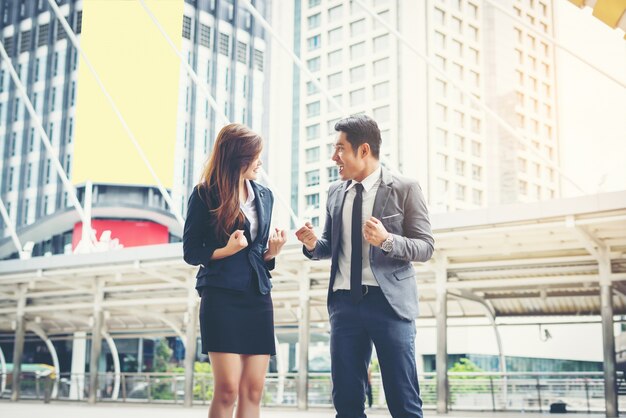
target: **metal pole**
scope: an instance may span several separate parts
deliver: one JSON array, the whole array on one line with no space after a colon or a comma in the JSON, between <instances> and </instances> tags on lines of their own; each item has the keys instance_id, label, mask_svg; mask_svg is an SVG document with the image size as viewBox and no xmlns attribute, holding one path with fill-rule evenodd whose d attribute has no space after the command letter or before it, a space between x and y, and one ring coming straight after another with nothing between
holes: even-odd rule
<instances>
[{"instance_id":1,"label":"metal pole","mask_svg":"<svg viewBox=\"0 0 626 418\"><path fill-rule=\"evenodd\" d=\"M616 379L616 359L613 314L613 306L612 289L610 277L611 271L611 264L608 251L605 247L598 250L598 262L600 282L600 291L603 343L603 360L605 395L606 418L611 418L618 417L618 405Z\"/></svg>"},{"instance_id":2,"label":"metal pole","mask_svg":"<svg viewBox=\"0 0 626 418\"><path fill-rule=\"evenodd\" d=\"M491 375L489 378L490 382L490 386L492 402L492 409L494 413L496 410L495 396L494 389L493 378Z\"/></svg>"},{"instance_id":3,"label":"metal pole","mask_svg":"<svg viewBox=\"0 0 626 418\"><path fill-rule=\"evenodd\" d=\"M24 311L26 300L26 295L27 289L25 284L20 284L18 288L18 302L16 314L15 340L14 347L13 356L12 389L11 400L17 402L20 397L21 371L21 363L24 345L25 329Z\"/></svg>"},{"instance_id":4,"label":"metal pole","mask_svg":"<svg viewBox=\"0 0 626 418\"><path fill-rule=\"evenodd\" d=\"M91 404L95 404L97 400L98 378L98 364L101 352L102 338L103 318L102 305L104 282L103 279L96 279L94 297L94 309L93 318L92 339L90 357L90 380L88 402Z\"/></svg>"},{"instance_id":5,"label":"metal pole","mask_svg":"<svg viewBox=\"0 0 626 418\"><path fill-rule=\"evenodd\" d=\"M584 379L585 384L585 388L587 407L587 413L590 414L590 403L589 390L589 386L588 379Z\"/></svg>"},{"instance_id":6,"label":"metal pole","mask_svg":"<svg viewBox=\"0 0 626 418\"><path fill-rule=\"evenodd\" d=\"M438 254L435 257L436 281L436 313L437 335L436 369L437 381L437 414L447 414L448 410L449 396L448 383L447 340L447 292L446 288L447 276L447 260L445 256Z\"/></svg>"},{"instance_id":7,"label":"metal pole","mask_svg":"<svg viewBox=\"0 0 626 418\"><path fill-rule=\"evenodd\" d=\"M308 276L309 266L303 267L300 273L300 292L299 325L299 351L298 355L299 360L297 390L298 410L308 410L308 363L310 332L310 280Z\"/></svg>"},{"instance_id":8,"label":"metal pole","mask_svg":"<svg viewBox=\"0 0 626 418\"><path fill-rule=\"evenodd\" d=\"M196 356L198 316L198 299L196 291L191 280L189 284L188 299L187 322L186 329L186 339L184 365L185 372L184 389L184 407L191 407L193 403L194 365Z\"/></svg>"},{"instance_id":9,"label":"metal pole","mask_svg":"<svg viewBox=\"0 0 626 418\"><path fill-rule=\"evenodd\" d=\"M540 379L538 376L536 379L536 380L537 399L538 399L539 412L542 412L542 403L541 394L540 383Z\"/></svg>"}]
</instances>

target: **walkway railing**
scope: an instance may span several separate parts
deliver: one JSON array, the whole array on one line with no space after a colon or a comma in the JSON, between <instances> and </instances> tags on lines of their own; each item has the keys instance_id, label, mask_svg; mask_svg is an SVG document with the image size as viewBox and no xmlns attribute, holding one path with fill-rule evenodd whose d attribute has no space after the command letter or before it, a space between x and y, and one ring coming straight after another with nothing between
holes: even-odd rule
<instances>
[{"instance_id":1,"label":"walkway railing","mask_svg":"<svg viewBox=\"0 0 626 418\"><path fill-rule=\"evenodd\" d=\"M525 411L548 412L553 404L565 403L568 412L604 412L604 385L602 372L562 372L553 373L449 373L449 408L453 410L512 411ZM101 373L98 378L98 401L115 402L182 403L184 398L184 375L180 373L122 373L119 377L119 388L116 392L116 376L112 373ZM267 375L265 391L262 400L263 406L297 406L297 373L276 374L271 372ZM89 374L64 374L60 376L56 395L52 400L86 401L89 388ZM312 406L331 406L331 381L329 373L309 373L308 392L308 403ZM21 398L43 400L52 393L54 380L36 375L24 373L21 384ZM213 374L195 373L194 378L194 403L209 404L213 395ZM436 403L436 377L434 373L422 373L420 377L420 386L425 409L435 408ZM373 374L372 382L374 406L382 408L386 406L380 374ZM11 376L7 375L5 392L0 393L0 398L8 399L11 391ZM622 410L626 404L621 402Z\"/></svg>"}]
</instances>

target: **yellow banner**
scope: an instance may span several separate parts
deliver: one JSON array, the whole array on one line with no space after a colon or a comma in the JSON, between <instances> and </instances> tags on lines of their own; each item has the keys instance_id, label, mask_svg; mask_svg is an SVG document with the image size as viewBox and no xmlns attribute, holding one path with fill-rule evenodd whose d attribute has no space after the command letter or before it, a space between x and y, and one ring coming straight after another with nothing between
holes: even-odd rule
<instances>
[{"instance_id":1,"label":"yellow banner","mask_svg":"<svg viewBox=\"0 0 626 418\"><path fill-rule=\"evenodd\" d=\"M173 183L174 155L176 132L180 62L146 12L138 1L118 0L83 0L82 32L80 44L137 140L164 186L171 189ZM73 184L80 184L88 180L98 183L152 185L156 183L105 97L88 68L81 59L79 63L77 87L77 105L75 119L75 136L72 177ZM182 21L184 0L146 0L147 5L179 49L182 42Z\"/></svg>"}]
</instances>

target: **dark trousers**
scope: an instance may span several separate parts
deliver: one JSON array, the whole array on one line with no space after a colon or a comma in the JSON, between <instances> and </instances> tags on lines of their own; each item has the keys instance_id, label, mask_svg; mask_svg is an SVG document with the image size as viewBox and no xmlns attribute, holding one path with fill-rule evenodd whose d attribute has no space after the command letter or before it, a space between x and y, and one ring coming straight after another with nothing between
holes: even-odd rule
<instances>
[{"instance_id":1,"label":"dark trousers","mask_svg":"<svg viewBox=\"0 0 626 418\"><path fill-rule=\"evenodd\" d=\"M380 366L384 390L389 410L393 418L423 418L422 403L419 392L415 359L415 322L399 319L378 287L369 287L368 292L358 304L353 303L348 291L333 292L329 298L329 308L331 331L330 347L333 388L333 402L337 413L336 418L366 418L364 407L369 365L372 352L372 344L375 346Z\"/></svg>"}]
</instances>

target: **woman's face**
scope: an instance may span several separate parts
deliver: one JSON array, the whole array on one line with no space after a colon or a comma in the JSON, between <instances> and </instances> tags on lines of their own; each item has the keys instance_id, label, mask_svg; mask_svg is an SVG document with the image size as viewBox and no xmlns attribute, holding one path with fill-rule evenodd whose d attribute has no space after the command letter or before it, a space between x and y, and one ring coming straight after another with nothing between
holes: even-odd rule
<instances>
[{"instance_id":1,"label":"woman's face","mask_svg":"<svg viewBox=\"0 0 626 418\"><path fill-rule=\"evenodd\" d=\"M260 152L252 162L249 167L248 167L242 171L242 177L243 179L252 180L256 180L259 172L261 168L262 164L261 157L261 156Z\"/></svg>"}]
</instances>

